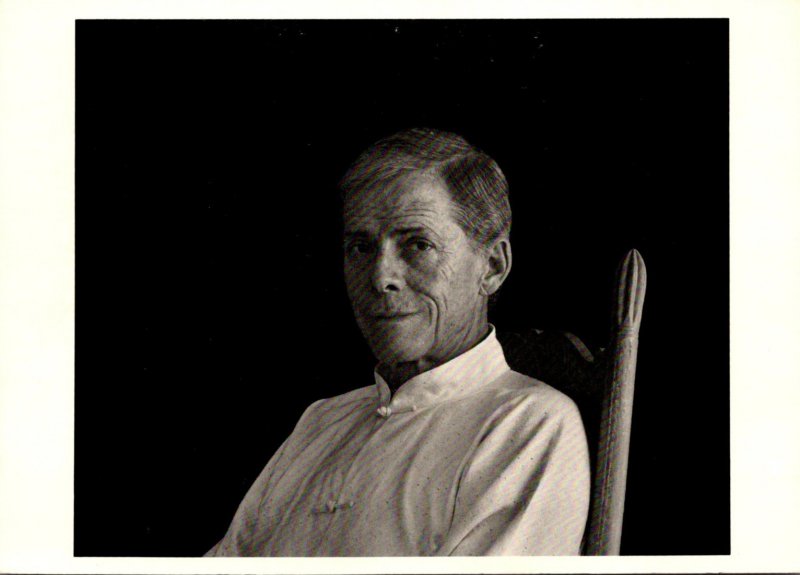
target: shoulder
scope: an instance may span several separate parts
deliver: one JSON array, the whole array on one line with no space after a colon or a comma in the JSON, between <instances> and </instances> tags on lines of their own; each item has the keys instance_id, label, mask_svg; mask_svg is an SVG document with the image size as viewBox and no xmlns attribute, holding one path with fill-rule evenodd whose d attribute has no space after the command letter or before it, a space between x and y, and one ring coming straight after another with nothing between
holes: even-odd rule
<instances>
[{"instance_id":1,"label":"shoulder","mask_svg":"<svg viewBox=\"0 0 800 575\"><path fill-rule=\"evenodd\" d=\"M510 370L493 382L475 399L476 404L482 402L490 406L490 412L484 420L473 452L470 457L470 467L482 470L481 463L475 468L476 462L488 462L501 470L511 465L521 465L525 470L555 464L556 468L562 463L573 472L588 469L588 450L583 422L576 404L564 393L541 381Z\"/></svg>"},{"instance_id":2,"label":"shoulder","mask_svg":"<svg viewBox=\"0 0 800 575\"><path fill-rule=\"evenodd\" d=\"M541 381L517 372L510 370L489 385L485 392L489 397L484 398L495 404L495 423L531 431L537 430L541 432L546 428L558 428L569 427L583 432L583 424L579 410L574 401L564 393Z\"/></svg>"},{"instance_id":3,"label":"shoulder","mask_svg":"<svg viewBox=\"0 0 800 575\"><path fill-rule=\"evenodd\" d=\"M283 447L289 460L293 459L313 442L323 439L325 435L322 431L334 433L338 430L348 426L351 422L356 421L365 410L374 409L377 398L377 392L374 386L367 386L336 396L319 400L314 402L306 408L295 425L292 432L285 442Z\"/></svg>"},{"instance_id":4,"label":"shoulder","mask_svg":"<svg viewBox=\"0 0 800 575\"><path fill-rule=\"evenodd\" d=\"M359 409L368 406L373 406L377 400L378 395L375 385L371 385L352 390L348 392L335 396L318 400L311 404L306 410L301 419L301 422L308 417L323 417Z\"/></svg>"},{"instance_id":5,"label":"shoulder","mask_svg":"<svg viewBox=\"0 0 800 575\"><path fill-rule=\"evenodd\" d=\"M507 397L511 400L516 400L530 406L538 405L542 409L559 413L568 413L577 412L577 407L572 399L567 395L544 382L512 370L509 370L495 381L491 387L498 396Z\"/></svg>"}]
</instances>

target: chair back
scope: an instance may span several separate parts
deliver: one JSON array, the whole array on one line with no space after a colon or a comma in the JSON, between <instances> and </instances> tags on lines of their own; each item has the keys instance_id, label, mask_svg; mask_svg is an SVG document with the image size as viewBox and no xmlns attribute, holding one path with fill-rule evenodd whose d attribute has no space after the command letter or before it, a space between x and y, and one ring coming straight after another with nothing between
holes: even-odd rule
<instances>
[{"instance_id":1,"label":"chair back","mask_svg":"<svg viewBox=\"0 0 800 575\"><path fill-rule=\"evenodd\" d=\"M582 549L583 555L618 555L620 551L630 437L638 338L646 287L646 269L639 251L629 250L618 268L612 310L612 326L608 345L593 353L574 334L530 330L524 333L500 333L499 337L509 364L514 370L545 382L570 396L580 409L586 431L592 465L592 486L591 507Z\"/></svg>"}]
</instances>

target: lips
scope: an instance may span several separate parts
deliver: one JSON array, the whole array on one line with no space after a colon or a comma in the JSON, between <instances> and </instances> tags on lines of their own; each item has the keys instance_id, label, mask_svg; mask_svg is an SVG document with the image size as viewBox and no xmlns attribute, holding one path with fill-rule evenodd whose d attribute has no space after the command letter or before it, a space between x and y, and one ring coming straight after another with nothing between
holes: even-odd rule
<instances>
[{"instance_id":1,"label":"lips","mask_svg":"<svg viewBox=\"0 0 800 575\"><path fill-rule=\"evenodd\" d=\"M394 312L388 313L382 312L375 314L370 314L370 318L377 320L397 320L416 315L417 312Z\"/></svg>"},{"instance_id":2,"label":"lips","mask_svg":"<svg viewBox=\"0 0 800 575\"><path fill-rule=\"evenodd\" d=\"M391 306L375 306L366 310L365 311L364 315L371 320L397 320L415 315L419 312L413 309Z\"/></svg>"}]
</instances>

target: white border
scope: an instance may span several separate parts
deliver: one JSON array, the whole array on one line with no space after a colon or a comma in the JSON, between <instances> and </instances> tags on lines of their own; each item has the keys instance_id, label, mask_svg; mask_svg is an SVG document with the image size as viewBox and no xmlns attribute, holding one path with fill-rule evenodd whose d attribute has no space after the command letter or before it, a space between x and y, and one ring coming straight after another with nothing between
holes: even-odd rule
<instances>
[{"instance_id":1,"label":"white border","mask_svg":"<svg viewBox=\"0 0 800 575\"><path fill-rule=\"evenodd\" d=\"M793 0L634 2L495 2L439 1L372 2L128 1L0 0L0 572L83 573L195 573L554 572L800 572L800 376L797 359L800 340L800 233L797 219L800 190L800 2ZM74 275L74 20L84 18L357 18L549 18L714 17L731 18L731 184L732 557L672 557L465 559L320 560L192 559L72 559ZM702 334L702 317L686 327Z\"/></svg>"}]
</instances>

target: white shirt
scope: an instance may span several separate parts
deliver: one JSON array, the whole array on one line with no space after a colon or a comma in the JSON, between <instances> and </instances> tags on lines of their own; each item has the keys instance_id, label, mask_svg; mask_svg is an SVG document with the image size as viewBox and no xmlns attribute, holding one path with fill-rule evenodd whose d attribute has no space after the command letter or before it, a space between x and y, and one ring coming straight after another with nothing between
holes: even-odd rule
<instances>
[{"instance_id":1,"label":"white shirt","mask_svg":"<svg viewBox=\"0 0 800 575\"><path fill-rule=\"evenodd\" d=\"M376 373L375 384L312 404L245 496L224 538L206 555L210 556L316 556L543 555L578 554L588 511L590 478L587 445L579 412L570 398L541 382L510 370L493 330L480 344L457 358L406 381L393 396L387 383Z\"/></svg>"}]
</instances>

